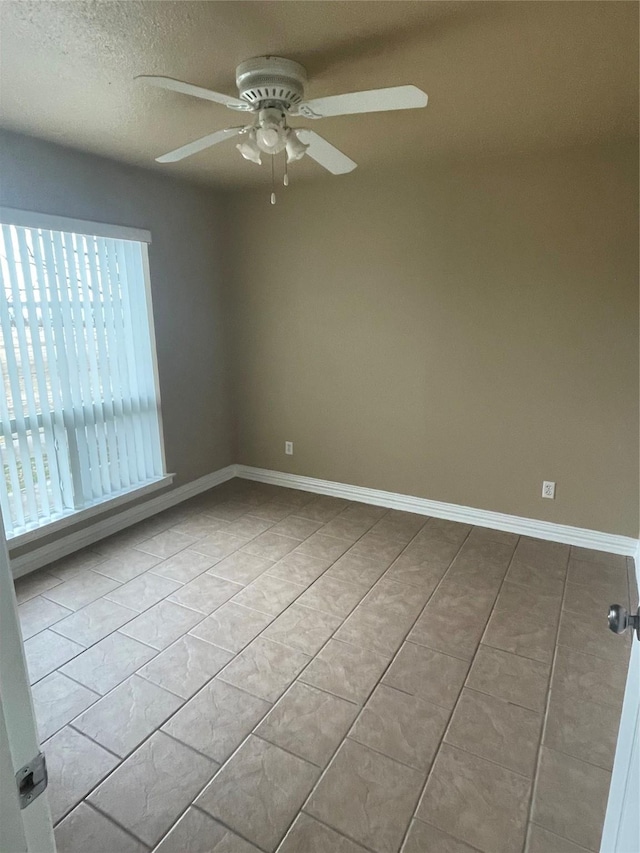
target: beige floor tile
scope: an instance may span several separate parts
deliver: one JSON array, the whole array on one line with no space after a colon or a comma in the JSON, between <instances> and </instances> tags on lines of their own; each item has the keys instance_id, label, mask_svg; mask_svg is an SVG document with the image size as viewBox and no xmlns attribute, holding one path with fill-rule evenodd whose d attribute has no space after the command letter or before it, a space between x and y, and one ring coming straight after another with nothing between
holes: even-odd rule
<instances>
[{"instance_id":1,"label":"beige floor tile","mask_svg":"<svg viewBox=\"0 0 640 853\"><path fill-rule=\"evenodd\" d=\"M585 548L577 546L571 546L571 559L582 561L606 564L608 567L624 569L625 560L625 556Z\"/></svg>"},{"instance_id":2,"label":"beige floor tile","mask_svg":"<svg viewBox=\"0 0 640 853\"><path fill-rule=\"evenodd\" d=\"M467 583L473 582L474 586L497 589L505 576L514 552L515 544L505 544L491 540L471 541L467 539L454 560L447 574L448 579L453 581L459 579Z\"/></svg>"},{"instance_id":3,"label":"beige floor tile","mask_svg":"<svg viewBox=\"0 0 640 853\"><path fill-rule=\"evenodd\" d=\"M585 585L592 589L600 590L602 597L618 597L622 599L621 603L626 606L628 601L628 585L626 563L619 566L612 566L605 563L600 563L570 559L568 569L567 580L573 583Z\"/></svg>"},{"instance_id":4,"label":"beige floor tile","mask_svg":"<svg viewBox=\"0 0 640 853\"><path fill-rule=\"evenodd\" d=\"M481 641L486 645L546 663L551 663L555 641L561 600L556 596L505 581Z\"/></svg>"},{"instance_id":5,"label":"beige floor tile","mask_svg":"<svg viewBox=\"0 0 640 853\"><path fill-rule=\"evenodd\" d=\"M88 798L89 802L105 813L148 845L153 846L167 831L211 777L217 768L216 764L161 732L157 732L125 761Z\"/></svg>"},{"instance_id":6,"label":"beige floor tile","mask_svg":"<svg viewBox=\"0 0 640 853\"><path fill-rule=\"evenodd\" d=\"M445 853L475 853L475 849L430 825L418 820L413 820L402 849L401 853Z\"/></svg>"},{"instance_id":7,"label":"beige floor tile","mask_svg":"<svg viewBox=\"0 0 640 853\"><path fill-rule=\"evenodd\" d=\"M191 634L228 651L237 652L249 643L271 622L273 617L230 602L227 602L191 630Z\"/></svg>"},{"instance_id":8,"label":"beige floor tile","mask_svg":"<svg viewBox=\"0 0 640 853\"><path fill-rule=\"evenodd\" d=\"M178 589L169 596L168 600L208 615L243 589L242 585L205 573Z\"/></svg>"},{"instance_id":9,"label":"beige floor tile","mask_svg":"<svg viewBox=\"0 0 640 853\"><path fill-rule=\"evenodd\" d=\"M210 574L223 578L242 585L249 584L264 572L271 569L274 565L272 561L264 558L255 556L242 551L238 551L215 564L209 571Z\"/></svg>"},{"instance_id":10,"label":"beige floor tile","mask_svg":"<svg viewBox=\"0 0 640 853\"><path fill-rule=\"evenodd\" d=\"M597 704L582 698L578 701L572 696L562 693L556 694L552 688L543 741L546 746L608 770L612 770L619 727L620 709L609 705Z\"/></svg>"},{"instance_id":11,"label":"beige floor tile","mask_svg":"<svg viewBox=\"0 0 640 853\"><path fill-rule=\"evenodd\" d=\"M372 533L388 537L392 539L396 539L400 542L406 544L422 529L428 520L427 516L396 510L390 510L378 521L372 529Z\"/></svg>"},{"instance_id":12,"label":"beige floor tile","mask_svg":"<svg viewBox=\"0 0 640 853\"><path fill-rule=\"evenodd\" d=\"M311 659L308 655L267 639L259 637L254 640L227 665L220 673L220 679L236 686L258 697L270 702L275 702Z\"/></svg>"},{"instance_id":13,"label":"beige floor tile","mask_svg":"<svg viewBox=\"0 0 640 853\"><path fill-rule=\"evenodd\" d=\"M464 688L457 703L445 738L445 742L533 779L540 738L543 718L541 713L511 703L504 700Z\"/></svg>"},{"instance_id":14,"label":"beige floor tile","mask_svg":"<svg viewBox=\"0 0 640 853\"><path fill-rule=\"evenodd\" d=\"M28 600L58 585L62 582L60 578L56 577L46 570L42 569L16 579L14 582L16 597L18 604L22 604Z\"/></svg>"},{"instance_id":15,"label":"beige floor tile","mask_svg":"<svg viewBox=\"0 0 640 853\"><path fill-rule=\"evenodd\" d=\"M310 607L343 618L350 613L367 592L367 587L346 582L325 574L311 585L298 600L298 604Z\"/></svg>"},{"instance_id":16,"label":"beige floor tile","mask_svg":"<svg viewBox=\"0 0 640 853\"><path fill-rule=\"evenodd\" d=\"M249 514L226 523L224 532L237 536L246 540L252 539L273 527L273 522L255 517Z\"/></svg>"},{"instance_id":17,"label":"beige floor tile","mask_svg":"<svg viewBox=\"0 0 640 853\"><path fill-rule=\"evenodd\" d=\"M157 650L117 632L107 637L62 667L61 672L99 694L104 695L156 655Z\"/></svg>"},{"instance_id":18,"label":"beige floor tile","mask_svg":"<svg viewBox=\"0 0 640 853\"><path fill-rule=\"evenodd\" d=\"M371 518L357 517L345 517L342 513L325 524L322 528L322 534L349 541L354 543L375 524L375 520Z\"/></svg>"},{"instance_id":19,"label":"beige floor tile","mask_svg":"<svg viewBox=\"0 0 640 853\"><path fill-rule=\"evenodd\" d=\"M309 655L315 655L341 624L341 619L326 613L296 604L292 604L262 632L262 636L281 643Z\"/></svg>"},{"instance_id":20,"label":"beige floor tile","mask_svg":"<svg viewBox=\"0 0 640 853\"><path fill-rule=\"evenodd\" d=\"M298 507L294 504L283 502L279 500L269 500L251 509L251 516L270 522L272 525L295 513L297 514Z\"/></svg>"},{"instance_id":21,"label":"beige floor tile","mask_svg":"<svg viewBox=\"0 0 640 853\"><path fill-rule=\"evenodd\" d=\"M303 507L296 510L296 516L305 518L320 522L324 524L328 522L349 506L349 503L345 500L328 496L322 496L308 503Z\"/></svg>"},{"instance_id":22,"label":"beige floor tile","mask_svg":"<svg viewBox=\"0 0 640 853\"><path fill-rule=\"evenodd\" d=\"M305 807L305 811L354 840L365 845L378 853L396 853L409 822L426 774L405 766L350 740L345 740Z\"/></svg>"},{"instance_id":23,"label":"beige floor tile","mask_svg":"<svg viewBox=\"0 0 640 853\"><path fill-rule=\"evenodd\" d=\"M405 552L389 567L384 578L422 589L429 596L435 589L447 570L450 561L434 561ZM458 546L453 546L454 551ZM450 543L445 543L450 547Z\"/></svg>"},{"instance_id":24,"label":"beige floor tile","mask_svg":"<svg viewBox=\"0 0 640 853\"><path fill-rule=\"evenodd\" d=\"M473 658L490 615L497 591L479 592L456 583L448 584L446 578L430 599L409 635L410 641L468 661ZM456 626L465 626L463 630L452 629L452 614L455 614Z\"/></svg>"},{"instance_id":25,"label":"beige floor tile","mask_svg":"<svg viewBox=\"0 0 640 853\"><path fill-rule=\"evenodd\" d=\"M535 824L531 823L529 826L529 831L525 853L588 853L587 849L577 845Z\"/></svg>"},{"instance_id":26,"label":"beige floor tile","mask_svg":"<svg viewBox=\"0 0 640 853\"><path fill-rule=\"evenodd\" d=\"M119 756L124 757L135 748L181 706L182 700L167 691L144 679L134 675L121 684L73 721L73 726Z\"/></svg>"},{"instance_id":27,"label":"beige floor tile","mask_svg":"<svg viewBox=\"0 0 640 853\"><path fill-rule=\"evenodd\" d=\"M226 764L198 798L196 804L246 839L267 851L274 851L316 781L319 771L316 767L261 739L251 736Z\"/></svg>"},{"instance_id":28,"label":"beige floor tile","mask_svg":"<svg viewBox=\"0 0 640 853\"><path fill-rule=\"evenodd\" d=\"M143 612L159 602L176 590L181 589L181 585L177 582L160 576L151 572L147 572L130 581L107 595L106 598L137 612Z\"/></svg>"},{"instance_id":29,"label":"beige floor tile","mask_svg":"<svg viewBox=\"0 0 640 853\"><path fill-rule=\"evenodd\" d=\"M555 569L559 572L565 573L570 552L570 546L564 544L523 536L519 541L514 555L516 560L534 566L547 566L551 570Z\"/></svg>"},{"instance_id":30,"label":"beige floor tile","mask_svg":"<svg viewBox=\"0 0 640 853\"><path fill-rule=\"evenodd\" d=\"M80 685L58 672L53 672L38 682L32 689L32 693L40 743L47 739L92 704L99 698L97 694Z\"/></svg>"},{"instance_id":31,"label":"beige floor tile","mask_svg":"<svg viewBox=\"0 0 640 853\"><path fill-rule=\"evenodd\" d=\"M317 821L304 813L300 813L278 849L278 853L367 853L364 848Z\"/></svg>"},{"instance_id":32,"label":"beige floor tile","mask_svg":"<svg viewBox=\"0 0 640 853\"><path fill-rule=\"evenodd\" d=\"M201 687L215 675L233 658L233 654L191 635L185 635L158 655L151 661L138 670L138 675L182 698L188 699Z\"/></svg>"},{"instance_id":33,"label":"beige floor tile","mask_svg":"<svg viewBox=\"0 0 640 853\"><path fill-rule=\"evenodd\" d=\"M307 538L317 531L323 525L319 522L295 516L288 517L271 528L272 533L289 537L301 541Z\"/></svg>"},{"instance_id":34,"label":"beige floor tile","mask_svg":"<svg viewBox=\"0 0 640 853\"><path fill-rule=\"evenodd\" d=\"M430 767L447 724L450 712L434 704L383 685L379 685L366 704L349 735L353 740L405 764L426 772Z\"/></svg>"},{"instance_id":35,"label":"beige floor tile","mask_svg":"<svg viewBox=\"0 0 640 853\"><path fill-rule=\"evenodd\" d=\"M520 853L524 842L531 783L524 777L463 751L444 744L438 754L415 816L487 853Z\"/></svg>"},{"instance_id":36,"label":"beige floor tile","mask_svg":"<svg viewBox=\"0 0 640 853\"><path fill-rule=\"evenodd\" d=\"M407 565L419 565L423 564L444 571L448 569L461 547L461 543L457 538L453 541L449 538L438 535L425 535L426 527L422 534L417 537L407 546L398 559Z\"/></svg>"},{"instance_id":37,"label":"beige floor tile","mask_svg":"<svg viewBox=\"0 0 640 853\"><path fill-rule=\"evenodd\" d=\"M84 651L84 647L47 629L25 641L24 647L30 684L34 684L41 679Z\"/></svg>"},{"instance_id":38,"label":"beige floor tile","mask_svg":"<svg viewBox=\"0 0 640 853\"><path fill-rule=\"evenodd\" d=\"M611 774L607 771L543 746L541 752L540 763L531 819L535 823L592 851L599 851Z\"/></svg>"},{"instance_id":39,"label":"beige floor tile","mask_svg":"<svg viewBox=\"0 0 640 853\"><path fill-rule=\"evenodd\" d=\"M257 728L255 734L312 763L322 767L327 763L352 724L358 712L358 706L305 684L296 682L276 704L267 716Z\"/></svg>"},{"instance_id":40,"label":"beige floor tile","mask_svg":"<svg viewBox=\"0 0 640 853\"><path fill-rule=\"evenodd\" d=\"M269 559L275 562L280 559L300 545L300 540L278 534L268 530L250 541L242 547L243 552Z\"/></svg>"},{"instance_id":41,"label":"beige floor tile","mask_svg":"<svg viewBox=\"0 0 640 853\"><path fill-rule=\"evenodd\" d=\"M234 597L234 602L264 613L276 616L304 592L305 587L301 586L271 575L264 574L237 593Z\"/></svg>"},{"instance_id":42,"label":"beige floor tile","mask_svg":"<svg viewBox=\"0 0 640 853\"><path fill-rule=\"evenodd\" d=\"M215 560L212 558L189 549L185 549L169 559L159 562L153 569L153 573L177 582L186 584L205 572L215 564Z\"/></svg>"},{"instance_id":43,"label":"beige floor tile","mask_svg":"<svg viewBox=\"0 0 640 853\"><path fill-rule=\"evenodd\" d=\"M510 545L516 546L519 538L519 534L504 531L496 530L492 528L477 527L473 527L467 540L469 543L479 541L494 541Z\"/></svg>"},{"instance_id":44,"label":"beige floor tile","mask_svg":"<svg viewBox=\"0 0 640 853\"><path fill-rule=\"evenodd\" d=\"M225 502L215 501L204 508L204 512L214 518L217 518L229 522L233 521L248 513L254 507L240 500L230 500Z\"/></svg>"},{"instance_id":45,"label":"beige floor tile","mask_svg":"<svg viewBox=\"0 0 640 853\"><path fill-rule=\"evenodd\" d=\"M419 533L417 537L426 539L437 538L445 539L462 544L469 534L472 528L468 524L437 518L429 518L425 525Z\"/></svg>"},{"instance_id":46,"label":"beige floor tile","mask_svg":"<svg viewBox=\"0 0 640 853\"><path fill-rule=\"evenodd\" d=\"M413 621L411 616L402 618L380 606L368 607L361 603L347 618L335 634L335 639L368 649L390 657L395 653L402 643Z\"/></svg>"},{"instance_id":47,"label":"beige floor tile","mask_svg":"<svg viewBox=\"0 0 640 853\"><path fill-rule=\"evenodd\" d=\"M215 678L180 709L161 729L167 733L218 762L222 763L227 759L270 709L271 704Z\"/></svg>"},{"instance_id":48,"label":"beige floor tile","mask_svg":"<svg viewBox=\"0 0 640 853\"><path fill-rule=\"evenodd\" d=\"M148 848L123 830L103 815L83 802L74 809L55 829L55 837L57 853L114 853L147 853Z\"/></svg>"},{"instance_id":49,"label":"beige floor tile","mask_svg":"<svg viewBox=\"0 0 640 853\"><path fill-rule=\"evenodd\" d=\"M96 542L96 547L91 549L83 549L52 563L47 566L47 571L63 580L67 580L78 574L94 567L103 562L105 558L102 554L98 552Z\"/></svg>"},{"instance_id":50,"label":"beige floor tile","mask_svg":"<svg viewBox=\"0 0 640 853\"><path fill-rule=\"evenodd\" d=\"M402 648L383 677L383 683L389 686L424 699L448 710L452 709L462 688L469 666L468 662L407 642Z\"/></svg>"},{"instance_id":51,"label":"beige floor tile","mask_svg":"<svg viewBox=\"0 0 640 853\"><path fill-rule=\"evenodd\" d=\"M121 628L121 632L159 650L164 649L202 620L202 614L169 601L161 601Z\"/></svg>"},{"instance_id":52,"label":"beige floor tile","mask_svg":"<svg viewBox=\"0 0 640 853\"><path fill-rule=\"evenodd\" d=\"M197 513L181 521L171 528L171 532L179 533L199 539L203 538L226 526L226 522L219 519L215 519L209 515L204 513Z\"/></svg>"},{"instance_id":53,"label":"beige floor tile","mask_svg":"<svg viewBox=\"0 0 640 853\"><path fill-rule=\"evenodd\" d=\"M217 853L260 853L259 849L236 835L203 812L193 808L189 808L160 844L154 849L154 853Z\"/></svg>"},{"instance_id":54,"label":"beige floor tile","mask_svg":"<svg viewBox=\"0 0 640 853\"><path fill-rule=\"evenodd\" d=\"M119 582L93 571L89 570L78 573L63 583L46 591L42 596L70 610L78 610L118 587Z\"/></svg>"},{"instance_id":55,"label":"beige floor tile","mask_svg":"<svg viewBox=\"0 0 640 853\"><path fill-rule=\"evenodd\" d=\"M221 531L217 531L202 539L192 545L191 549L199 553L204 554L220 561L237 551L248 541L246 537L240 537Z\"/></svg>"},{"instance_id":56,"label":"beige floor tile","mask_svg":"<svg viewBox=\"0 0 640 853\"><path fill-rule=\"evenodd\" d=\"M626 596L622 599L615 594L609 595L600 587L596 585L585 585L567 581L562 606L563 610L567 610L579 614L587 614L592 619L601 619L608 613L609 603L619 603L626 607Z\"/></svg>"},{"instance_id":57,"label":"beige floor tile","mask_svg":"<svg viewBox=\"0 0 640 853\"><path fill-rule=\"evenodd\" d=\"M176 532L172 530L165 530L135 546L139 550L157 557L164 559L168 558L183 550L191 545L199 539L194 536Z\"/></svg>"},{"instance_id":58,"label":"beige floor tile","mask_svg":"<svg viewBox=\"0 0 640 853\"><path fill-rule=\"evenodd\" d=\"M387 570L386 560L378 560L374 557L368 557L347 552L331 565L327 572L327 576L334 577L358 585L370 588Z\"/></svg>"},{"instance_id":59,"label":"beige floor tile","mask_svg":"<svg viewBox=\"0 0 640 853\"><path fill-rule=\"evenodd\" d=\"M587 613L582 614L563 611L560 618L560 624L558 636L558 644L578 652L589 654L618 663L626 663L629 653L631 641L630 635L616 635L609 630L605 613L600 617L595 617Z\"/></svg>"},{"instance_id":60,"label":"beige floor tile","mask_svg":"<svg viewBox=\"0 0 640 853\"><path fill-rule=\"evenodd\" d=\"M275 576L299 585L307 587L323 574L331 564L330 559L322 559L299 553L294 551L268 568L267 574Z\"/></svg>"},{"instance_id":61,"label":"beige floor tile","mask_svg":"<svg viewBox=\"0 0 640 853\"><path fill-rule=\"evenodd\" d=\"M551 686L554 695L564 694L578 700L587 700L620 708L624 697L627 674L627 660L616 661L603 659L568 648L560 645L557 649Z\"/></svg>"},{"instance_id":62,"label":"beige floor tile","mask_svg":"<svg viewBox=\"0 0 640 853\"><path fill-rule=\"evenodd\" d=\"M387 666L389 658L372 651L334 640L330 640L311 662L300 677L301 681L356 703L360 704L364 702Z\"/></svg>"},{"instance_id":63,"label":"beige floor tile","mask_svg":"<svg viewBox=\"0 0 640 853\"><path fill-rule=\"evenodd\" d=\"M73 611L37 595L18 607L18 611L23 639L26 640L71 614Z\"/></svg>"},{"instance_id":64,"label":"beige floor tile","mask_svg":"<svg viewBox=\"0 0 640 853\"><path fill-rule=\"evenodd\" d=\"M336 560L352 546L352 541L348 539L344 539L327 536L320 533L316 533L297 546L296 553L307 554L322 559L328 559L332 561Z\"/></svg>"},{"instance_id":65,"label":"beige floor tile","mask_svg":"<svg viewBox=\"0 0 640 853\"><path fill-rule=\"evenodd\" d=\"M355 544L351 550L352 553L367 556L376 556L381 560L385 560L389 566L399 555L405 546L402 542L369 531L360 539Z\"/></svg>"},{"instance_id":66,"label":"beige floor tile","mask_svg":"<svg viewBox=\"0 0 640 853\"><path fill-rule=\"evenodd\" d=\"M557 596L562 596L564 587L565 571L558 568L545 565L532 565L519 561L515 557L506 575L507 582L519 584L544 593Z\"/></svg>"},{"instance_id":67,"label":"beige floor tile","mask_svg":"<svg viewBox=\"0 0 640 853\"><path fill-rule=\"evenodd\" d=\"M474 659L467 681L467 686L476 690L542 713L545 709L550 667L546 664L486 646L481 645Z\"/></svg>"},{"instance_id":68,"label":"beige floor tile","mask_svg":"<svg viewBox=\"0 0 640 853\"><path fill-rule=\"evenodd\" d=\"M119 762L116 757L91 740L70 727L66 726L50 738L43 746L46 757L49 782L48 787L48 796L53 822L57 823L93 789Z\"/></svg>"},{"instance_id":69,"label":"beige floor tile","mask_svg":"<svg viewBox=\"0 0 640 853\"><path fill-rule=\"evenodd\" d=\"M137 615L136 611L106 599L98 599L52 626L53 631L86 647L93 645L125 624Z\"/></svg>"},{"instance_id":70,"label":"beige floor tile","mask_svg":"<svg viewBox=\"0 0 640 853\"><path fill-rule=\"evenodd\" d=\"M148 554L133 548L127 548L97 565L94 570L121 583L125 583L154 567L161 561L159 557Z\"/></svg>"},{"instance_id":71,"label":"beige floor tile","mask_svg":"<svg viewBox=\"0 0 640 853\"><path fill-rule=\"evenodd\" d=\"M378 581L362 600L362 605L373 608L392 615L399 620L406 619L415 620L425 605L429 597L429 593L422 589L410 586L390 580L385 577Z\"/></svg>"}]
</instances>

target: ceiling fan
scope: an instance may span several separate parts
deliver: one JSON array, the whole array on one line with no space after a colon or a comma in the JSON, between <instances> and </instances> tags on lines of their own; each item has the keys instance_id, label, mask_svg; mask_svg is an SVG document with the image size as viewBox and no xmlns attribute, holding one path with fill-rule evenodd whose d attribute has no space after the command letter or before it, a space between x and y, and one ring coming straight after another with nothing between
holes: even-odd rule
<instances>
[{"instance_id":1,"label":"ceiling fan","mask_svg":"<svg viewBox=\"0 0 640 853\"><path fill-rule=\"evenodd\" d=\"M352 171L357 164L311 129L290 127L287 120L292 116L301 116L310 119L361 113L419 108L427 105L427 95L416 86L407 85L304 100L304 93L307 77L305 67L294 61L276 56L261 56L241 63L236 70L237 98L164 76L141 75L136 78L158 87L190 95L221 104L239 112L252 113L251 121L245 125L218 130L156 158L161 163L176 162L233 137L241 137L236 147L245 159L261 165L261 154L275 155L285 151L285 185L287 185L286 164L300 159L306 154L334 175Z\"/></svg>"}]
</instances>

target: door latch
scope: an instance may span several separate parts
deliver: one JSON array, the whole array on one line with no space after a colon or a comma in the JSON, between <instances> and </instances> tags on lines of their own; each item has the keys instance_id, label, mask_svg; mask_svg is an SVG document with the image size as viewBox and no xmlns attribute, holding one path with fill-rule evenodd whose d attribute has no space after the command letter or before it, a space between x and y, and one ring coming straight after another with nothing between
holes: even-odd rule
<instances>
[{"instance_id":1,"label":"door latch","mask_svg":"<svg viewBox=\"0 0 640 853\"><path fill-rule=\"evenodd\" d=\"M610 630L618 634L624 633L628 628L636 632L636 636L640 641L640 606L634 615L629 613L622 605L614 604L609 607L608 621Z\"/></svg>"},{"instance_id":2,"label":"door latch","mask_svg":"<svg viewBox=\"0 0 640 853\"><path fill-rule=\"evenodd\" d=\"M45 757L44 753L38 753L33 759L19 770L16 774L16 783L17 785L20 809L24 809L29 805L46 789L48 782L48 776Z\"/></svg>"}]
</instances>

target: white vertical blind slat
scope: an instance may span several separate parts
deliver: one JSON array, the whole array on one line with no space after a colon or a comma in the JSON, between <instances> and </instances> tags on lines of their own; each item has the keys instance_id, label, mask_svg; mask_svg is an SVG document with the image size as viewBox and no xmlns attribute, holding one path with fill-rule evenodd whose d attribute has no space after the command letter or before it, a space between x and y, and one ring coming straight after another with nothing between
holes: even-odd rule
<instances>
[{"instance_id":1,"label":"white vertical blind slat","mask_svg":"<svg viewBox=\"0 0 640 853\"><path fill-rule=\"evenodd\" d=\"M108 366L109 358L107 346L105 300L105 296L102 286L102 281L98 268L98 240L94 237L86 237L88 253L89 274L93 295L95 329L97 348L98 379L100 384L102 404L105 417L107 448L108 454L103 464L110 480L112 493L122 488L118 462L118 443L115 426L117 414L114 401L115 393L112 387Z\"/></svg>"},{"instance_id":2,"label":"white vertical blind slat","mask_svg":"<svg viewBox=\"0 0 640 853\"><path fill-rule=\"evenodd\" d=\"M148 442L149 436L143 428L145 417L142 395L144 389L140 387L135 335L136 323L135 291L136 289L135 270L131 264L131 258L126 246L132 246L130 242L118 240L114 241L120 276L122 294L124 343L129 380L135 452L133 460L135 467L135 477L138 482L142 482L146 479L145 466L145 446Z\"/></svg>"},{"instance_id":3,"label":"white vertical blind slat","mask_svg":"<svg viewBox=\"0 0 640 853\"><path fill-rule=\"evenodd\" d=\"M56 288L55 268L51 251L50 239L46 232L36 231L31 233L35 260L36 277L42 310L42 316L44 339L44 354L48 376L52 403L51 418L54 434L55 461L57 468L57 480L62 496L63 510L73 508L73 485L71 472L70 457L64 420L64 411L55 342L53 332L51 291Z\"/></svg>"},{"instance_id":4,"label":"white vertical blind slat","mask_svg":"<svg viewBox=\"0 0 640 853\"><path fill-rule=\"evenodd\" d=\"M99 498L102 494L96 420L89 379L89 358L87 350L87 327L80 295L80 279L78 267L77 247L72 234L63 233L62 238L69 274L68 301L68 315L70 319L70 333L67 339L71 339L71 331L75 342L76 360L78 368L78 389L79 397L76 401L76 407L83 412L84 434L86 438L89 466L85 476L87 480L83 483L85 496L90 488L88 500Z\"/></svg>"},{"instance_id":5,"label":"white vertical blind slat","mask_svg":"<svg viewBox=\"0 0 640 853\"><path fill-rule=\"evenodd\" d=\"M7 299L6 288L3 288L2 299L0 306L0 317L5 333L5 339L9 338L8 344L6 348L6 364L11 392L14 403L14 417L17 425L18 441L21 455L20 464L22 475L22 487L18 493L24 493L26 500L29 521L36 521L38 517L38 507L34 481L31 464L31 454L28 441L28 429L23 407L18 362L13 341L13 325ZM3 235L10 281L10 291L14 300L17 288L15 262L13 255L11 231L8 226L2 226ZM14 317L21 309L18 299L18 311L14 308Z\"/></svg>"}]
</instances>

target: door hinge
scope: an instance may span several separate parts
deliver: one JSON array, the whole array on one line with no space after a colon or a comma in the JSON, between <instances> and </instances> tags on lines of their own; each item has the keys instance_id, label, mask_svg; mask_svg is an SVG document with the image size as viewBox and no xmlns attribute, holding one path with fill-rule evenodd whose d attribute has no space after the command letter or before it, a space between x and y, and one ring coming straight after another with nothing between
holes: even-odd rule
<instances>
[{"instance_id":1,"label":"door hinge","mask_svg":"<svg viewBox=\"0 0 640 853\"><path fill-rule=\"evenodd\" d=\"M19 770L16 774L16 782L18 793L20 808L23 809L29 805L46 789L48 782L48 776L46 764L46 759L44 753L38 753L33 759Z\"/></svg>"}]
</instances>

